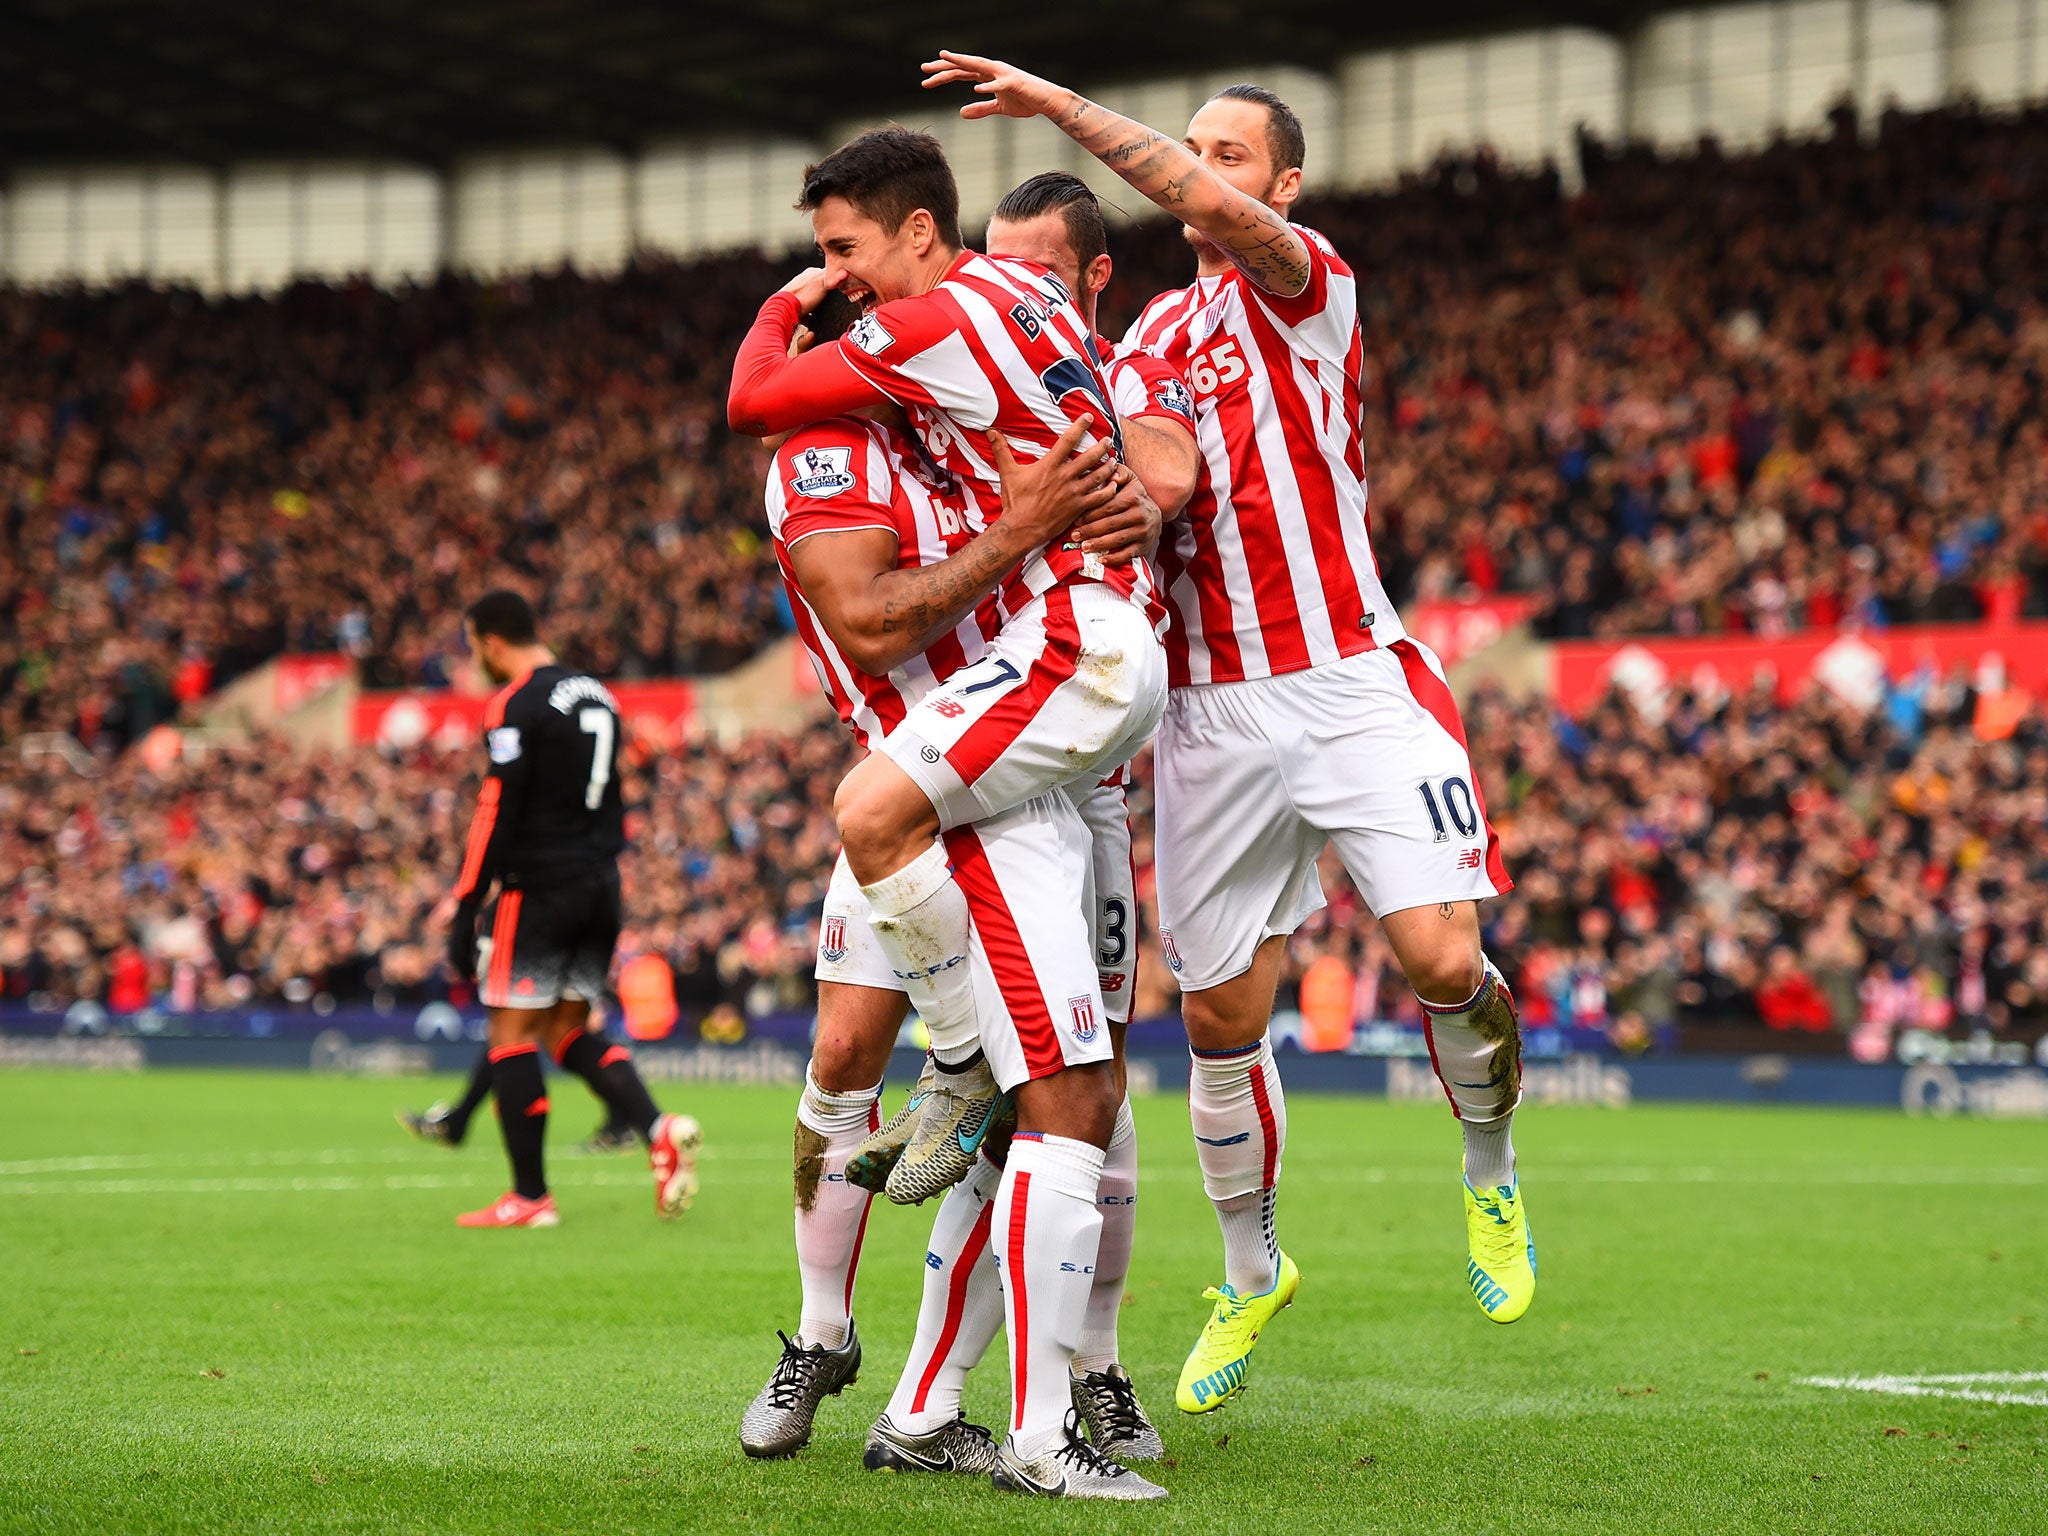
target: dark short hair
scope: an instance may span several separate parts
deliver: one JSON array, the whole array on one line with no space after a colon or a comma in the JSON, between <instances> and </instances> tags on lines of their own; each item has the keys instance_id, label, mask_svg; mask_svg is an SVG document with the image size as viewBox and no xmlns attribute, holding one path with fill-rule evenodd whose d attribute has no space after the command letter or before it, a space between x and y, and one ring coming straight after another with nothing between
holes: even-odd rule
<instances>
[{"instance_id":1,"label":"dark short hair","mask_svg":"<svg viewBox=\"0 0 2048 1536\"><path fill-rule=\"evenodd\" d=\"M1268 149L1276 175L1287 170L1301 168L1305 159L1305 134L1299 118L1276 93L1255 84L1245 83L1231 86L1217 92L1210 100L1231 100L1251 102L1264 108L1268 116Z\"/></svg>"},{"instance_id":2,"label":"dark short hair","mask_svg":"<svg viewBox=\"0 0 2048 1536\"><path fill-rule=\"evenodd\" d=\"M1010 223L1021 223L1056 211L1061 213L1083 271L1094 259L1107 253L1106 227L1097 195L1077 176L1063 171L1049 171L1033 176L1013 189L997 204L992 217Z\"/></svg>"},{"instance_id":3,"label":"dark short hair","mask_svg":"<svg viewBox=\"0 0 2048 1536\"><path fill-rule=\"evenodd\" d=\"M469 605L464 616L479 636L495 636L514 644L530 644L536 640L537 632L534 612L527 599L517 591L498 589L485 594Z\"/></svg>"},{"instance_id":4,"label":"dark short hair","mask_svg":"<svg viewBox=\"0 0 2048 1536\"><path fill-rule=\"evenodd\" d=\"M959 196L953 173L938 138L928 134L890 125L865 132L805 169L798 211L813 212L829 197L839 196L892 234L920 207L932 215L940 239L956 249L963 245L959 217Z\"/></svg>"}]
</instances>

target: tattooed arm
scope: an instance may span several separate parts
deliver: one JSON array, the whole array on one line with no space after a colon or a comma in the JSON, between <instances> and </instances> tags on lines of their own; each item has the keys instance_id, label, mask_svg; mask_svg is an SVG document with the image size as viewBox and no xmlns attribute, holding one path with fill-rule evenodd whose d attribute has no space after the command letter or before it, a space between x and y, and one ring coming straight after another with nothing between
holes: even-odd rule
<instances>
[{"instance_id":1,"label":"tattooed arm","mask_svg":"<svg viewBox=\"0 0 2048 1536\"><path fill-rule=\"evenodd\" d=\"M939 59L923 64L926 88L958 82L972 84L979 99L960 109L963 118L1044 116L1150 200L1211 240L1254 282L1267 291L1289 298L1306 290L1311 278L1310 258L1306 242L1278 213L1230 184L1183 145L1064 88L993 60L943 50Z\"/></svg>"},{"instance_id":2,"label":"tattooed arm","mask_svg":"<svg viewBox=\"0 0 2048 1536\"><path fill-rule=\"evenodd\" d=\"M1081 516L1094 517L1142 492L1110 455L1106 440L1074 452L1086 425L1077 422L1042 459L1019 467L999 434L990 437L1003 478L1003 515L945 560L915 568L899 568L896 534L880 527L814 534L798 541L787 552L799 589L844 656L869 676L885 676L957 624L1039 547L1062 534Z\"/></svg>"}]
</instances>

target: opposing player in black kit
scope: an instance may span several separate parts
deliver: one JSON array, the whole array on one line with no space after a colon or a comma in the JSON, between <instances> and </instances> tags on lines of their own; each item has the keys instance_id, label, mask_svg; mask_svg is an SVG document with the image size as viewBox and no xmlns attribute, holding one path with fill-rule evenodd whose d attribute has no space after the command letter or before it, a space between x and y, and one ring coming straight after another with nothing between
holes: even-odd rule
<instances>
[{"instance_id":1,"label":"opposing player in black kit","mask_svg":"<svg viewBox=\"0 0 2048 1536\"><path fill-rule=\"evenodd\" d=\"M487 708L484 730L489 760L456 885L448 900L448 959L457 976L476 983L488 1012L492 1087L515 1187L491 1206L457 1218L471 1227L552 1226L560 1219L544 1177L543 1145L548 1107L539 1051L547 1048L560 1065L580 1076L648 1141L660 1214L671 1218L686 1208L697 1187L695 1156L702 1137L692 1117L660 1113L625 1050L587 1031L591 1001L602 994L622 923L617 857L623 847L623 805L617 771L621 721L616 703L602 683L560 665L537 637L532 609L520 594L500 590L478 599L464 615L468 643L485 675L502 686Z\"/></svg>"}]
</instances>

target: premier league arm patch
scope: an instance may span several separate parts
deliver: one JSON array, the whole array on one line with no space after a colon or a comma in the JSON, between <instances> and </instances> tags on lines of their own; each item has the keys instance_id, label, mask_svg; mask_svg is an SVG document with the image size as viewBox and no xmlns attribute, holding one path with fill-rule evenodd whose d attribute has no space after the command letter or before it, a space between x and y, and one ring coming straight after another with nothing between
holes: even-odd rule
<instances>
[{"instance_id":1,"label":"premier league arm patch","mask_svg":"<svg viewBox=\"0 0 2048 1536\"><path fill-rule=\"evenodd\" d=\"M870 355L879 355L894 345L895 338L882 325L874 315L868 314L859 318L848 331L845 338L851 345Z\"/></svg>"},{"instance_id":2,"label":"premier league arm patch","mask_svg":"<svg viewBox=\"0 0 2048 1536\"><path fill-rule=\"evenodd\" d=\"M1155 402L1160 408L1169 411L1182 418L1191 425L1195 422L1195 404L1192 394L1177 377L1160 380L1153 392Z\"/></svg>"},{"instance_id":3,"label":"premier league arm patch","mask_svg":"<svg viewBox=\"0 0 2048 1536\"><path fill-rule=\"evenodd\" d=\"M854 487L856 480L850 469L852 450L846 447L806 447L791 456L791 487L796 494L809 498L826 499L842 494Z\"/></svg>"},{"instance_id":4,"label":"premier league arm patch","mask_svg":"<svg viewBox=\"0 0 2048 1536\"><path fill-rule=\"evenodd\" d=\"M522 752L520 728L509 726L492 728L487 734L488 751L491 762L499 765L508 764L518 759Z\"/></svg>"}]
</instances>

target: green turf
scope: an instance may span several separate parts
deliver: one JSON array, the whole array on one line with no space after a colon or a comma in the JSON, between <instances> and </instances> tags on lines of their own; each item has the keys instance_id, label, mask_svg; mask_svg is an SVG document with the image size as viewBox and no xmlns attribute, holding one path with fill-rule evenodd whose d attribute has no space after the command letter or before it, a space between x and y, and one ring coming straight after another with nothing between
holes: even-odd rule
<instances>
[{"instance_id":1,"label":"green turf","mask_svg":"<svg viewBox=\"0 0 2048 1536\"><path fill-rule=\"evenodd\" d=\"M741 1087L676 1091L707 1128L704 1196L680 1226L660 1226L633 1159L556 1158L563 1227L549 1232L458 1232L450 1217L500 1191L503 1166L488 1131L457 1155L404 1142L388 1116L431 1085L257 1074L0 1074L0 1531L889 1532L1136 1530L1228 1532L2040 1531L2048 1527L2048 1408L1827 1391L1798 1383L1806 1375L2048 1368L2048 1139L2039 1125L1920 1121L1879 1114L1716 1109L1530 1110L1517 1130L1544 1276L1535 1310L1512 1329L1487 1323L1464 1291L1453 1124L1430 1108L1298 1095L1292 1102L1281 1233L1305 1274L1300 1302L1267 1333L1246 1396L1221 1414L1189 1420L1171 1411L1171 1387L1219 1256L1177 1100L1141 1103L1144 1193L1123 1350L1169 1441L1163 1507L1058 1506L995 1496L983 1482L879 1477L859 1470L860 1443L909 1341L926 1213L877 1210L860 1293L867 1374L822 1413L814 1446L790 1463L747 1463L734 1430L796 1310L787 1210L788 1094ZM969 1390L973 1416L1001 1423L1007 1376L998 1351ZM558 1093L558 1145L596 1119L580 1094Z\"/></svg>"}]
</instances>

